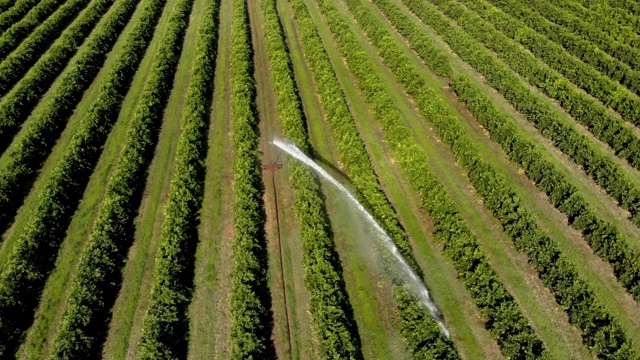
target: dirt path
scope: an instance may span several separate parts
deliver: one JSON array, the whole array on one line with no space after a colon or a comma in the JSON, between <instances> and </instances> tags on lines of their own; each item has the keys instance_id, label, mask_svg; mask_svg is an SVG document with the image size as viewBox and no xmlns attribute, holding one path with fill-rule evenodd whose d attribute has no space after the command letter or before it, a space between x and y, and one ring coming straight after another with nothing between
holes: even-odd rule
<instances>
[{"instance_id":1,"label":"dirt path","mask_svg":"<svg viewBox=\"0 0 640 360\"><path fill-rule=\"evenodd\" d=\"M231 276L233 268L232 242L234 234L233 225L233 193L232 189L233 175L232 161L233 157L230 135L231 118L230 81L231 29L232 11L231 2L221 1L218 52L209 137L209 153L206 161L207 171L205 182L205 190L199 235L200 239L196 252L194 297L189 312L190 320L190 332L189 359L229 359L231 354L230 339L231 315L229 305L229 296L231 292Z\"/></svg>"},{"instance_id":2,"label":"dirt path","mask_svg":"<svg viewBox=\"0 0 640 360\"><path fill-rule=\"evenodd\" d=\"M311 329L311 321L309 313L309 296L304 286L304 268L302 262L303 253L301 242L298 237L299 224L293 209L294 196L288 176L287 158L269 144L273 137L280 134L280 123L277 113L275 96L270 73L263 24L263 15L259 0L249 0L249 10L251 21L254 49L255 74L257 89L257 104L260 123L261 143L260 147L263 155L263 165L284 164L283 169L273 171L267 170L263 172L263 181L265 185L265 205L267 216L266 224L269 254L269 273L272 292L272 308L274 321L273 338L278 356L283 358L304 359L317 357L315 353L316 346Z\"/></svg>"},{"instance_id":3,"label":"dirt path","mask_svg":"<svg viewBox=\"0 0 640 360\"><path fill-rule=\"evenodd\" d=\"M175 154L180 134L181 116L186 89L190 80L191 57L195 44L195 36L200 20L203 0L195 0L184 43L181 57L173 84L171 94L164 112L163 122L153 159L149 167L147 181L137 218L134 242L130 248L126 264L123 269L123 279L122 286L113 308L113 314L109 326L109 332L103 349L104 357L119 359L136 356L138 340L141 335L143 317L149 302L157 247L160 240L161 230L164 219L164 205L168 195L171 177L173 171ZM172 3L168 3L164 10L167 16L172 8ZM142 87L132 88L131 92L140 92ZM158 28L156 36L161 35L164 28Z\"/></svg>"}]
</instances>

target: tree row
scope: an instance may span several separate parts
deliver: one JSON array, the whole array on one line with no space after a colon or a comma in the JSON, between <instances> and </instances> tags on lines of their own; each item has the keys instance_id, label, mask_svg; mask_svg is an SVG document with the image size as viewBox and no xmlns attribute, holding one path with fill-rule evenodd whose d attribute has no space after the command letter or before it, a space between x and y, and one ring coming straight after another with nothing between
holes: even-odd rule
<instances>
[{"instance_id":1,"label":"tree row","mask_svg":"<svg viewBox=\"0 0 640 360\"><path fill-rule=\"evenodd\" d=\"M3 31L11 27L14 23L18 21L24 16L33 8L41 2L38 0L17 0L13 5L13 6L6 11L0 14L0 31Z\"/></svg>"},{"instance_id":2,"label":"tree row","mask_svg":"<svg viewBox=\"0 0 640 360\"><path fill-rule=\"evenodd\" d=\"M98 95L65 149L60 160L54 166L41 192L37 194L35 209L29 214L25 230L18 234L9 259L0 277L0 356L11 356L19 343L22 333L30 325L44 285L55 263L57 251L65 235L68 226L98 160L104 143L117 118L121 105L151 39L165 3L163 0L148 0L144 6L139 17L125 36L124 41L116 56L115 60L100 88Z\"/></svg>"},{"instance_id":3,"label":"tree row","mask_svg":"<svg viewBox=\"0 0 640 360\"><path fill-rule=\"evenodd\" d=\"M636 71L640 71L640 50L629 45L618 41L605 32L579 18L565 10L545 0L533 0L526 2L519 0L522 6L529 7L555 23L568 29L582 37L583 39L591 42L615 58L628 64Z\"/></svg>"},{"instance_id":4,"label":"tree row","mask_svg":"<svg viewBox=\"0 0 640 360\"><path fill-rule=\"evenodd\" d=\"M41 46L49 39L49 34L42 32L36 32L0 64L0 94L10 91L0 101L0 139L8 143L19 127L26 119L41 98L54 82L56 78L66 67L81 45L110 7L114 0L98 0L93 3L61 36L45 53L41 53ZM31 67L32 62L38 61Z\"/></svg>"},{"instance_id":5,"label":"tree row","mask_svg":"<svg viewBox=\"0 0 640 360\"><path fill-rule=\"evenodd\" d=\"M107 55L116 42L121 32L130 20L139 0L118 0L105 20L87 40L86 45L66 69L54 87L50 90L50 98L42 102L39 109L25 126L22 134L4 154L5 160L0 167L0 206L3 210L0 214L0 231L5 229L21 205L40 169L59 137L75 108L81 100L84 93L92 83L105 62ZM5 146L9 145L9 139Z\"/></svg>"},{"instance_id":6,"label":"tree row","mask_svg":"<svg viewBox=\"0 0 640 360\"><path fill-rule=\"evenodd\" d=\"M606 106L618 112L623 119L636 125L640 125L640 99L616 82L601 74L597 70L574 57L562 47L528 27L522 22L508 15L484 1L474 2L467 0L461 0L468 8L473 10L495 28L513 40L518 42L537 56L553 69L559 72L587 93L600 100ZM583 119L587 116L582 112L571 110L575 107L585 107L592 111L596 111L603 118L607 110L588 97L580 94L575 90L560 90L554 95L553 91L545 90L551 88L540 84L539 80L535 83L550 96L560 100L565 109L577 118ZM553 75L546 77L547 82L563 82L563 77L558 74L536 69L532 69L527 72L519 71L526 78L536 77L541 79L541 75L535 76L529 75L539 73L549 73ZM624 124L615 117L610 116L606 119L621 129L616 132L624 132ZM581 120L591 128L597 127L597 122ZM556 84L555 88L571 88L567 86L561 87ZM501 47L497 52L503 52ZM568 101L561 101L566 97ZM512 44L507 40L505 43ZM516 65L515 68L522 69Z\"/></svg>"},{"instance_id":7,"label":"tree row","mask_svg":"<svg viewBox=\"0 0 640 360\"><path fill-rule=\"evenodd\" d=\"M632 69L626 64L612 57L588 41L585 40L567 29L548 20L530 8L522 6L515 0L490 0L491 3L501 9L506 13L523 22L534 30L550 39L563 47L572 54L584 62L590 65L603 74L608 76L611 80L619 82L635 93L640 95L640 72Z\"/></svg>"},{"instance_id":8,"label":"tree row","mask_svg":"<svg viewBox=\"0 0 640 360\"><path fill-rule=\"evenodd\" d=\"M490 85L503 95L506 99L562 151L584 170L599 185L624 208L630 211L633 223L640 224L640 190L621 166L597 149L592 140L580 133L576 126L552 106L547 99L537 94L521 81L515 73L507 66L495 59L491 52L478 43L470 34L459 28L450 24L448 19L434 6L428 3L418 3L411 1L405 2L420 19L435 30L461 58L484 76ZM486 28L479 28L474 31L475 36L482 36L481 32L486 31Z\"/></svg>"},{"instance_id":9,"label":"tree row","mask_svg":"<svg viewBox=\"0 0 640 360\"><path fill-rule=\"evenodd\" d=\"M267 277L268 263L267 241L265 231L266 215L263 200L264 188L258 151L259 140L258 127L259 121L256 108L256 87L254 77L254 71L252 41L246 0L233 0L231 64L231 114L232 144L234 153L233 166L233 211L234 233L232 248L234 263L232 271L232 288L230 297L231 327L231 358L236 359L264 359L273 356L269 343L271 334L269 329L271 304L270 291Z\"/></svg>"},{"instance_id":10,"label":"tree row","mask_svg":"<svg viewBox=\"0 0 640 360\"><path fill-rule=\"evenodd\" d=\"M522 358L539 358L545 353L543 344L534 331L513 297L504 286L496 272L489 264L487 258L478 241L463 219L456 205L428 166L428 160L425 151L418 145L387 92L381 84L381 80L373 70L370 56L356 40L348 25L329 0L323 0L319 3L340 50L372 110L373 116L380 124L384 132L384 138L389 144L394 158L398 163L412 185L420 195L423 206L433 221L435 238L444 243L444 253L452 259L453 263L483 316L487 319L485 326L498 343L505 357Z\"/></svg>"},{"instance_id":11,"label":"tree row","mask_svg":"<svg viewBox=\"0 0 640 360\"><path fill-rule=\"evenodd\" d=\"M290 177L295 194L294 199L294 209L300 224L300 238L302 242L303 254L302 260L305 271L305 286L310 296L310 312L314 330L322 357L328 359L363 359L359 334L347 291L339 256L336 249L326 207L318 181L314 177L310 169L295 159L289 163ZM284 136L308 155L313 152L306 126L306 121L294 77L290 54L286 43L275 0L260 0L264 16L264 34L266 38L267 54L269 59L270 77L274 90L277 110Z\"/></svg>"},{"instance_id":12,"label":"tree row","mask_svg":"<svg viewBox=\"0 0 640 360\"><path fill-rule=\"evenodd\" d=\"M189 84L182 113L182 129L175 157L175 167L165 208L165 215L158 252L156 258L151 297L151 304L144 317L143 333L140 347L140 358L156 359L161 358L180 358L187 352L188 326L188 309L192 295L195 251L198 240L199 217L203 199L206 168L205 164L208 147L207 143L217 50L220 2L216 0L205 0L202 15L202 21L198 30Z\"/></svg>"},{"instance_id":13,"label":"tree row","mask_svg":"<svg viewBox=\"0 0 640 360\"><path fill-rule=\"evenodd\" d=\"M572 146L568 155L588 160L590 154L598 154L594 149L590 150L586 141L581 139L577 132L570 132L570 127L562 124L558 115L545 100L533 94L507 71L503 68L478 44L473 41L466 33L451 26L435 8L410 0L404 0L407 5L424 21L433 27L462 58L486 76L486 80L508 99L513 105L527 117L533 119L542 131L543 135L550 137L555 142L565 141L559 145L568 144ZM597 221L588 227L584 224L571 222L573 226L582 231L586 238L593 246L594 252L612 264L620 281L631 294L637 297L638 287L638 271L636 263L638 256L626 247L627 242L610 225ZM594 167L589 169L600 176L606 175L607 170L612 171L612 178L616 181L623 180L621 175L617 174L612 166L604 167L607 163L603 161L604 157L600 155L601 160L596 157L587 164ZM576 209L566 207L563 211L569 214L582 208L576 203ZM629 191L623 196L632 197L634 192ZM566 197L567 201L576 201L575 197ZM625 251L625 255L621 254L620 250ZM561 134L566 134L564 140ZM553 202L563 200L559 198ZM627 264L632 267L626 268Z\"/></svg>"},{"instance_id":14,"label":"tree row","mask_svg":"<svg viewBox=\"0 0 640 360\"><path fill-rule=\"evenodd\" d=\"M371 12L363 6L361 0L346 0L355 18L372 43L378 50L383 61L392 71L410 96L414 99L419 112L435 127L437 135L445 144L449 145L458 163L466 169L469 180L484 200L483 204L501 223L505 231L513 240L518 250L526 253L545 284L554 294L558 303L567 311L571 323L579 327L583 332L583 340L600 358L622 358L631 354L630 346L620 325L597 300L588 283L580 278L575 267L541 228L502 174L499 174L491 164L483 160L473 142L466 133L455 113L445 106L445 101L429 86L417 67L411 63L398 40L388 40L393 38L388 29ZM374 0L375 3L387 0Z\"/></svg>"},{"instance_id":15,"label":"tree row","mask_svg":"<svg viewBox=\"0 0 640 360\"><path fill-rule=\"evenodd\" d=\"M72 359L96 357L100 356L113 306L121 283L121 270L134 237L136 217L146 182L147 170L153 156L162 122L164 109L170 94L192 6L194 0L179 0L172 8L165 30L160 36L160 45L157 49L155 58L133 114L118 161L110 178L87 244L82 252L75 277L70 286L62 319L53 343L52 359Z\"/></svg>"},{"instance_id":16,"label":"tree row","mask_svg":"<svg viewBox=\"0 0 640 360\"><path fill-rule=\"evenodd\" d=\"M73 2L64 4L58 9L62 2L59 0L50 0L48 1L43 1L30 12L20 21L14 24L0 36L0 60L5 58L8 53L16 46L33 30L41 25L45 22L50 22L49 19L61 16L57 14L62 14L66 15L66 19L63 24L77 14L77 11L69 11L69 9L76 9ZM85 6L90 2L87 0L82 0ZM51 15L55 10L56 14ZM83 5L80 9L84 7Z\"/></svg>"},{"instance_id":17,"label":"tree row","mask_svg":"<svg viewBox=\"0 0 640 360\"><path fill-rule=\"evenodd\" d=\"M381 187L362 139L359 133L342 91L335 91L341 88L315 24L302 0L291 0L297 27L297 33L302 43L304 54L311 71L315 88L321 101L326 119L332 129L340 155L340 162L350 176L353 184L375 218L383 227L397 245L404 249L405 258L417 272L421 273L409 249L408 238L399 221L396 213ZM428 312L415 298L397 286L394 291L402 324L402 334L411 353L417 358L459 358L449 339L443 337L438 326ZM448 69L448 63L437 62L441 70Z\"/></svg>"}]
</instances>

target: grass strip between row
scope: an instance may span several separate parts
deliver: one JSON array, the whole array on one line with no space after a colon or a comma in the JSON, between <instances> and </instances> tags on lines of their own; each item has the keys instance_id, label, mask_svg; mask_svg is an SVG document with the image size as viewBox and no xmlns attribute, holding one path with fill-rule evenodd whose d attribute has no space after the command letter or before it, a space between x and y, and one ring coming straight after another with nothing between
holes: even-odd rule
<instances>
[{"instance_id":1,"label":"grass strip between row","mask_svg":"<svg viewBox=\"0 0 640 360\"><path fill-rule=\"evenodd\" d=\"M103 145L117 118L122 102L153 35L154 29L162 13L165 0L148 0L141 12L140 17L126 36L114 63L101 87L97 98L86 115L82 118L80 126L57 164L52 171L52 175L38 195L36 209L31 213L25 231L20 234L12 251L8 262L0 276L0 356L11 356L17 347L22 333L32 322L33 312L38 303L41 292L56 260L55 256L76 208L100 155Z\"/></svg>"},{"instance_id":2,"label":"grass strip between row","mask_svg":"<svg viewBox=\"0 0 640 360\"><path fill-rule=\"evenodd\" d=\"M160 34L160 45L133 115L118 162L110 179L86 248L82 252L76 276L71 285L61 323L54 340L52 359L74 359L100 356L112 310L121 282L121 270L134 236L135 220L146 182L147 170L153 156L162 122L164 109L167 103L180 57L184 36L194 0L180 0L173 6L164 33Z\"/></svg>"},{"instance_id":3,"label":"grass strip between row","mask_svg":"<svg viewBox=\"0 0 640 360\"><path fill-rule=\"evenodd\" d=\"M458 272L482 314L486 317L485 327L497 341L505 357L522 358L539 358L545 353L544 346L521 311L520 307L502 283L495 271L490 265L475 236L470 230L457 209L455 204L428 166L427 154L419 147L387 92L383 88L379 78L372 69L370 56L355 39L344 18L339 14L330 0L318 1L336 41L367 102L371 105L374 117L382 125L385 140L389 143L394 157L420 196L425 209L433 219L436 239L445 242L445 254L451 257Z\"/></svg>"},{"instance_id":4,"label":"grass strip between row","mask_svg":"<svg viewBox=\"0 0 640 360\"><path fill-rule=\"evenodd\" d=\"M234 172L233 185L234 200L233 205L234 236L232 246L234 261L232 272L232 289L230 297L231 325L231 358L236 359L263 359L274 355L270 342L271 300L267 275L268 267L268 255L265 229L266 215L263 198L264 193L258 148L259 140L256 101L256 86L253 74L254 70L251 31L246 0L233 0L232 30L231 77L232 147L234 151L233 168Z\"/></svg>"},{"instance_id":5,"label":"grass strip between row","mask_svg":"<svg viewBox=\"0 0 640 360\"><path fill-rule=\"evenodd\" d=\"M310 312L315 336L319 342L319 349L323 359L363 359L359 334L347 291L339 256L336 250L326 207L318 181L314 177L310 169L296 159L289 163L289 171L294 191L294 207L296 215L300 221L300 237L302 241L303 257L302 261L305 269L305 286L310 295ZM275 0L260 0L265 22L264 28L270 72L276 100L276 107L285 137L308 155L313 152L306 126L302 105L294 77L293 67Z\"/></svg>"},{"instance_id":6,"label":"grass strip between row","mask_svg":"<svg viewBox=\"0 0 640 360\"><path fill-rule=\"evenodd\" d=\"M188 309L192 294L195 250L198 239L199 218L205 189L206 160L208 147L207 141L213 92L217 52L220 0L205 0L204 5L202 22L198 30L190 78L182 114L182 129L175 158L176 163L165 208L165 218L155 265L153 285L151 293L151 304L145 315L139 354L144 359L178 358L187 351Z\"/></svg>"},{"instance_id":7,"label":"grass strip between row","mask_svg":"<svg viewBox=\"0 0 640 360\"><path fill-rule=\"evenodd\" d=\"M361 0L346 0L358 23L379 51L384 63L388 65L406 91L414 100L419 111L435 128L440 139L450 147L456 159L468 172L468 176L473 186L484 199L483 205L493 213L514 242L518 250L526 253L539 274L540 278L555 296L557 301L565 310L569 316L569 321L582 330L583 340L599 358L616 359L632 357L631 345L619 323L608 312L597 299L587 282L580 278L575 267L536 222L514 190L509 185L506 178L497 172L493 166L482 159L479 152L465 131L455 113L445 106L444 100L434 90L430 88L416 66L411 63L398 40L390 40L390 31L363 6ZM389 0L374 0L375 4Z\"/></svg>"}]
</instances>

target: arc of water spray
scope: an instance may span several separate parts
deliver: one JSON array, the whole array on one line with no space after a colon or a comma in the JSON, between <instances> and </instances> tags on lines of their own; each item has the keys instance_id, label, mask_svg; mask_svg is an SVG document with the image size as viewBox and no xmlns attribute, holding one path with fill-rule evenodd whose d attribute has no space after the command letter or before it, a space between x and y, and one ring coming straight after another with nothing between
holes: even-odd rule
<instances>
[{"instance_id":1,"label":"arc of water spray","mask_svg":"<svg viewBox=\"0 0 640 360\"><path fill-rule=\"evenodd\" d=\"M419 299L422 304L436 321L445 335L449 338L449 333L436 306L430 297L428 290L412 268L407 263L400 253L398 249L393 241L382 227L349 190L314 161L306 155L292 143L274 137L272 144L284 151L291 156L302 162L312 169L337 188L338 190L346 195L348 199L352 201L364 217L373 227L387 250L392 254L394 259L404 274L406 282L405 286Z\"/></svg>"}]
</instances>

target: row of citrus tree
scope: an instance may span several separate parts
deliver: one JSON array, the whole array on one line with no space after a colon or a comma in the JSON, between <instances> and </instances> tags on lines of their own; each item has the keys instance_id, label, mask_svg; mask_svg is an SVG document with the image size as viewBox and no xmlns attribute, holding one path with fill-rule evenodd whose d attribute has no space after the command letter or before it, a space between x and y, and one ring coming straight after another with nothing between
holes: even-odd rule
<instances>
[{"instance_id":1,"label":"row of citrus tree","mask_svg":"<svg viewBox=\"0 0 640 360\"><path fill-rule=\"evenodd\" d=\"M347 0L354 16L373 44L379 49L382 59L391 69L410 96L412 96L420 113L434 126L440 139L450 147L457 161L467 170L469 179L474 187L483 198L485 207L493 213L513 240L518 250L526 253L546 286L552 290L558 303L568 312L570 322L582 330L585 343L594 350L600 358L623 358L631 354L630 346L621 327L596 298L588 283L579 277L575 265L571 263L536 222L532 214L527 211L523 202L509 184L504 176L498 173L492 165L483 159L462 126L459 118L445 104L435 91L429 88L426 81L404 52L399 41L389 41L389 31L362 5L361 0ZM375 4L389 0L374 0Z\"/></svg>"},{"instance_id":2,"label":"row of citrus tree","mask_svg":"<svg viewBox=\"0 0 640 360\"><path fill-rule=\"evenodd\" d=\"M69 62L85 39L104 15L112 4L114 0L101 0L95 2L79 17L72 24L46 52L42 52L43 42L51 41L50 34L43 32L34 32L33 36L26 39L21 46L9 55L0 65L0 94L4 94L9 91L0 101L0 139L9 143L16 130L25 120L41 98L53 83L58 75L66 68Z\"/></svg>"},{"instance_id":3,"label":"row of citrus tree","mask_svg":"<svg viewBox=\"0 0 640 360\"><path fill-rule=\"evenodd\" d=\"M547 100L530 89L505 65L496 60L491 52L474 40L472 36L483 36L481 32L490 31L487 27L477 28L468 27L467 32L450 24L447 19L430 3L405 2L419 18L441 35L458 55L486 78L490 85L497 90L520 112L540 130L543 135L553 141L556 146L576 163L615 199L619 202L620 206L630 211L634 223L640 225L640 190L633 182L623 168L597 149L592 140L580 133L573 123L561 115ZM467 16L463 22L465 25L472 20ZM502 34L495 31L490 34L498 37Z\"/></svg>"},{"instance_id":4,"label":"row of citrus tree","mask_svg":"<svg viewBox=\"0 0 640 360\"><path fill-rule=\"evenodd\" d=\"M566 10L556 4L542 0L533 0L529 2L521 1L522 6L528 6L547 18L579 35L585 40L589 41L614 57L628 64L635 70L640 71L640 49L623 42L619 41L600 28L583 20Z\"/></svg>"},{"instance_id":5,"label":"row of citrus tree","mask_svg":"<svg viewBox=\"0 0 640 360\"><path fill-rule=\"evenodd\" d=\"M457 209L456 205L428 166L427 154L417 143L413 137L412 132L405 124L399 112L372 67L370 56L356 40L348 25L329 0L324 0L319 3L336 41L366 100L370 104L374 117L382 126L385 140L389 143L393 156L400 165L413 186L421 196L422 204L433 220L436 238L445 244L444 253L449 256L483 316L487 319L485 326L498 343L506 357L540 357L545 353L544 346L521 311L519 306L491 267L475 236L470 230ZM401 62L395 64L399 70L407 64ZM365 13L365 18L359 18L358 22L370 21ZM383 39L389 40L391 38L380 33Z\"/></svg>"},{"instance_id":6,"label":"row of citrus tree","mask_svg":"<svg viewBox=\"0 0 640 360\"><path fill-rule=\"evenodd\" d=\"M4 58L7 54L35 29L46 22L51 23L50 19L66 15L66 22L58 24L58 27L53 29L63 28L74 15L90 2L87 0L80 0L84 5L77 9L74 1L66 3L59 0L51 0L42 2L21 20L15 23L0 36L0 60ZM60 34L54 32L55 36ZM52 14L55 10L57 12Z\"/></svg>"},{"instance_id":7,"label":"row of citrus tree","mask_svg":"<svg viewBox=\"0 0 640 360\"><path fill-rule=\"evenodd\" d=\"M514 152L513 148L522 146L513 144L511 138L504 138L502 134L496 140L509 146L508 154L528 171L527 173L545 193L549 195L554 205L568 216L571 224L583 233L598 255L612 264L616 275L634 297L640 296L640 257L630 249L627 241L614 226L599 219L580 194L577 194L577 189L567 181L558 169L554 168L548 163L541 168L537 167L542 158L529 154L531 150L523 151L522 155L518 152ZM398 7L386 0L378 0L376 3L397 28L401 24L412 21L407 16L401 13L397 13ZM419 51L416 51L426 63L429 59L422 56ZM478 110L474 115L481 116L482 112ZM511 135L511 130L501 133ZM484 126L489 127L489 123L483 123ZM468 106L474 106L471 102ZM532 162L534 157L536 161Z\"/></svg>"},{"instance_id":8,"label":"row of citrus tree","mask_svg":"<svg viewBox=\"0 0 640 360\"><path fill-rule=\"evenodd\" d=\"M265 231L266 214L263 201L264 187L262 180L258 147L259 141L255 83L251 31L246 0L233 0L231 64L231 112L232 144L234 152L233 167L233 191L234 199L233 206L234 238L232 244L234 263L232 274L232 289L230 297L231 327L231 358L236 359L265 359L273 355L269 344L270 334L269 330L271 301L267 276L268 262L267 242Z\"/></svg>"},{"instance_id":9,"label":"row of citrus tree","mask_svg":"<svg viewBox=\"0 0 640 360\"><path fill-rule=\"evenodd\" d=\"M216 59L217 55L218 21L220 2L216 0L205 0L194 52L189 85L182 114L182 129L175 157L175 167L165 208L165 216L156 261L150 306L145 315L139 355L142 359L181 358L186 351L186 342L188 330L188 306L190 302L193 285L194 259L198 235L199 216L203 198L206 167L205 163L208 147L208 135Z\"/></svg>"},{"instance_id":10,"label":"row of citrus tree","mask_svg":"<svg viewBox=\"0 0 640 360\"><path fill-rule=\"evenodd\" d=\"M109 52L113 47L122 31L129 21L139 0L120 0L113 7L111 12L107 15L103 24L98 27L86 41L86 46L81 49L50 91L50 96L41 104L40 108L25 126L22 134L11 146L4 155L5 160L0 167L0 209L0 230L4 230L8 225L21 205L40 169L64 128L69 118L102 67ZM18 92L12 92L4 98L0 105L0 116L6 115L9 108L20 105L20 96L10 100ZM65 37L56 46L73 49L79 44ZM100 17L100 8L89 7L84 13L92 13L91 17ZM102 3L106 10L112 0L100 0L95 4ZM6 146L12 141L0 135ZM38 68L34 68L31 74L40 75ZM30 92L30 86L24 85L25 92ZM58 65L62 71L64 60L58 59L63 62ZM33 75L28 75L25 81L29 82ZM11 121L9 116L3 120ZM54 66L47 61L47 66Z\"/></svg>"},{"instance_id":11,"label":"row of citrus tree","mask_svg":"<svg viewBox=\"0 0 640 360\"><path fill-rule=\"evenodd\" d=\"M619 82L635 93L640 95L640 72L632 69L626 64L612 57L589 42L581 38L567 29L548 20L538 13L531 9L518 3L517 0L488 0L493 4L512 16L526 24L534 30L562 46L572 54L593 67L600 72L608 76L611 80Z\"/></svg>"},{"instance_id":12,"label":"row of citrus tree","mask_svg":"<svg viewBox=\"0 0 640 360\"><path fill-rule=\"evenodd\" d=\"M366 149L347 104L339 83L316 27L302 0L291 0L297 27L297 33L302 43L305 56L311 70L315 88L322 103L325 116L334 133L340 155L340 162L350 176L353 184L374 216L401 249L407 261L417 273L421 273L410 249L407 236L393 208L381 187L372 165ZM399 313L402 324L402 334L412 354L418 358L445 358L454 359L458 357L450 340L441 335L439 327L420 303L406 292L397 287L394 292L398 305ZM448 63L440 61L445 57L435 48L431 48L431 42L422 42L420 46L436 59L440 70L450 69Z\"/></svg>"},{"instance_id":13,"label":"row of citrus tree","mask_svg":"<svg viewBox=\"0 0 640 360\"><path fill-rule=\"evenodd\" d=\"M459 21L469 33L499 55L509 66L550 97L556 99L563 108L579 122L587 127L597 138L610 145L619 157L626 159L633 167L640 168L640 140L631 127L616 115L609 112L607 106L616 110L628 121L638 124L636 119L640 114L640 101L636 95L629 92L613 81L609 80L595 69L572 56L560 46L500 10L485 2L471 2L463 0L467 7L473 10L488 21L483 21L462 8L459 4L442 1L435 1L449 17ZM518 42L536 55L552 68L563 74L570 80L588 93L601 100L603 105L577 89L558 73L541 64L535 57L519 46Z\"/></svg>"},{"instance_id":14,"label":"row of citrus tree","mask_svg":"<svg viewBox=\"0 0 640 360\"><path fill-rule=\"evenodd\" d=\"M164 32L159 34L160 44L131 120L117 164L109 181L87 244L81 255L76 275L68 291L67 301L58 330L53 343L53 357L63 359L87 358L100 356L113 306L121 283L121 270L134 237L136 217L146 183L147 169L153 157L163 117L163 112L170 94L181 51L184 36L194 0L180 0L173 6Z\"/></svg>"},{"instance_id":15,"label":"row of citrus tree","mask_svg":"<svg viewBox=\"0 0 640 360\"><path fill-rule=\"evenodd\" d=\"M0 0L0 13L1 13L7 10L13 6L15 4L16 0Z\"/></svg>"},{"instance_id":16,"label":"row of citrus tree","mask_svg":"<svg viewBox=\"0 0 640 360\"><path fill-rule=\"evenodd\" d=\"M587 142L576 130L563 123L558 113L552 110L547 102L533 93L512 74L505 66L498 63L487 50L473 40L465 32L450 25L436 9L420 2L405 0L406 4L424 21L435 28L461 57L484 75L486 80L497 89L521 112L530 119L537 121L536 125L541 125L543 135L552 137L553 140L558 140L560 149L570 151L574 158L587 160L591 154L591 160L585 168L587 172L602 176L602 181L617 181L628 185L622 189L628 191L624 196L633 198L640 192L634 192L630 181L623 176L605 156L588 147ZM595 249L600 249L599 243L609 243L596 254L612 264L620 281L629 292L637 296L639 278L637 265L627 266L638 262L638 255L630 249L626 240L611 225L600 222L592 223L590 227L573 221L574 226L583 233ZM560 209L568 214L575 212L568 205ZM568 199L573 203L576 198ZM566 138L562 138L561 134L565 134ZM604 177L610 173L610 177Z\"/></svg>"},{"instance_id":17,"label":"row of citrus tree","mask_svg":"<svg viewBox=\"0 0 640 360\"><path fill-rule=\"evenodd\" d=\"M0 31L3 31L9 28L16 22L24 16L41 1L37 0L17 0L10 9L0 14Z\"/></svg>"},{"instance_id":18,"label":"row of citrus tree","mask_svg":"<svg viewBox=\"0 0 640 360\"><path fill-rule=\"evenodd\" d=\"M480 41L487 47L493 50L514 70L550 97L558 100L559 104L580 123L584 125L599 139L608 144L616 153L620 157L627 160L634 168L640 168L640 139L634 132L632 128L627 127L623 120L608 112L607 108L576 89L558 73L541 64L534 56L528 53L517 44L458 4L453 2L436 0L431 2L436 3L446 15L459 22L468 34ZM536 47L536 53L546 52L557 59L563 58L560 51L554 52L560 46L539 47L533 44L542 42L534 30L528 29L518 31L527 33L521 37L532 47ZM516 27L513 20L508 19L507 15L501 12L497 12L491 16L494 23L500 22L502 31L512 31L507 29L511 26ZM487 16L494 13L475 3L468 6ZM578 63L563 67L568 71L578 71L581 67ZM633 111L640 113L640 106L634 105ZM510 36L516 37L516 32L511 32ZM593 88L601 86L597 83ZM584 63L577 61L585 67Z\"/></svg>"},{"instance_id":19,"label":"row of citrus tree","mask_svg":"<svg viewBox=\"0 0 640 360\"><path fill-rule=\"evenodd\" d=\"M81 198L90 176L99 158L102 147L118 116L121 104L154 33L154 29L161 15L165 2L161 0L152 0L147 2L133 26L126 34L115 60L101 85L97 98L83 117L70 142L51 172L51 177L47 179L42 191L38 194L34 211L29 214L24 230L18 234L9 259L0 276L0 356L11 356L19 342L22 333L30 324L42 290L55 263L57 251L64 237L72 216Z\"/></svg>"},{"instance_id":20,"label":"row of citrus tree","mask_svg":"<svg viewBox=\"0 0 640 360\"><path fill-rule=\"evenodd\" d=\"M521 21L512 17L485 1L472 2L467 0L462 0L468 9L475 11L477 15L483 18L496 29L526 48L550 67L560 73L588 94L599 100L606 106L618 112L624 120L640 126L640 100L636 94L631 92L617 82L610 79L589 65L576 58L561 46L529 27ZM594 100L584 95L580 96L577 90L572 89L565 95L559 90L561 96L555 95L560 99L567 97L573 99L565 105L572 114L572 108L586 106L594 110L599 110L597 114L605 114L605 109ZM529 69L523 76L528 78L534 77L535 69ZM563 78L555 73L557 79L547 77L546 82L554 82ZM573 116L582 119L587 115L583 112ZM618 120L615 116L610 121Z\"/></svg>"},{"instance_id":21,"label":"row of citrus tree","mask_svg":"<svg viewBox=\"0 0 640 360\"><path fill-rule=\"evenodd\" d=\"M314 177L310 169L300 162L294 160L289 163L290 177L294 191L294 209L300 224L300 238L303 250L303 264L305 271L305 286L310 296L310 313L315 335L319 342L319 349L323 358L363 359L361 344L353 312L347 291L339 256L336 250L324 200L318 182ZM266 38L267 54L269 59L270 77L275 94L277 114L285 137L308 155L313 151L308 134L302 104L294 78L293 67L280 20L275 0L260 0L264 16L264 34Z\"/></svg>"},{"instance_id":22,"label":"row of citrus tree","mask_svg":"<svg viewBox=\"0 0 640 360\"><path fill-rule=\"evenodd\" d=\"M580 7L591 12L597 16L607 17L616 22L622 26L633 29L640 35L640 8L640 4L632 0L612 0L605 2L586 0L578 0L576 1L570 1L571 8ZM568 4L565 0L562 4Z\"/></svg>"}]
</instances>

